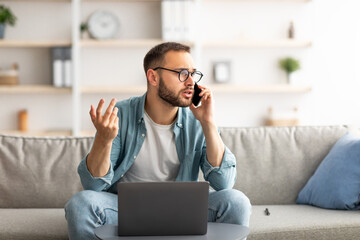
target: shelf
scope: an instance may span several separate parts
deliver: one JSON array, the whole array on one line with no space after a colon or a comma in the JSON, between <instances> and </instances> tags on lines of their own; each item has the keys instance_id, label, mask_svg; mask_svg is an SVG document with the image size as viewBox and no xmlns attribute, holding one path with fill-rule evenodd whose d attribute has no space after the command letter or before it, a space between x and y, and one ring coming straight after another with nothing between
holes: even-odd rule
<instances>
[{"instance_id":1,"label":"shelf","mask_svg":"<svg viewBox=\"0 0 360 240\"><path fill-rule=\"evenodd\" d=\"M257 48L278 48L276 47L284 48L282 47L291 48L304 48L309 47L313 44L309 41L302 41L296 40L284 39L282 40L262 41L250 40L228 41L220 41L204 42L203 45L205 47L234 47ZM165 41L158 39L142 39L112 40L101 40L88 39L79 41L82 47L152 47ZM180 42L190 46L194 46L194 42Z\"/></svg>"},{"instance_id":2,"label":"shelf","mask_svg":"<svg viewBox=\"0 0 360 240\"><path fill-rule=\"evenodd\" d=\"M25 131L11 130L0 130L0 134L12 135L21 136L33 136L37 137L50 136L70 136L72 135L72 131L70 130L61 130L55 131L57 130L51 131L29 131L23 132Z\"/></svg>"},{"instance_id":3,"label":"shelf","mask_svg":"<svg viewBox=\"0 0 360 240\"><path fill-rule=\"evenodd\" d=\"M70 94L72 89L70 88L61 87L61 88L50 86L52 85L0 85L0 93L5 94L33 94L44 93L59 94L68 93Z\"/></svg>"},{"instance_id":4,"label":"shelf","mask_svg":"<svg viewBox=\"0 0 360 240\"><path fill-rule=\"evenodd\" d=\"M55 41L51 40L47 41L21 40L0 40L0 48L3 47L25 48L45 48L62 46L63 47L67 47L71 46L71 41Z\"/></svg>"},{"instance_id":5,"label":"shelf","mask_svg":"<svg viewBox=\"0 0 360 240\"><path fill-rule=\"evenodd\" d=\"M36 3L36 1L39 2L70 2L73 0L34 0ZM29 0L8 0L6 1L19 2L29 2Z\"/></svg>"},{"instance_id":6,"label":"shelf","mask_svg":"<svg viewBox=\"0 0 360 240\"><path fill-rule=\"evenodd\" d=\"M109 40L101 40L88 39L84 40L81 40L79 44L83 47L152 47L165 41L158 39L133 39L119 40L115 39ZM182 42L182 43L187 45L192 46L195 44L191 42Z\"/></svg>"},{"instance_id":7,"label":"shelf","mask_svg":"<svg viewBox=\"0 0 360 240\"><path fill-rule=\"evenodd\" d=\"M101 2L160 2L163 0L101 0ZM99 2L99 0L82 0L82 2Z\"/></svg>"},{"instance_id":8,"label":"shelf","mask_svg":"<svg viewBox=\"0 0 360 240\"><path fill-rule=\"evenodd\" d=\"M313 44L309 41L303 41L287 39L282 39L284 40L276 40L262 41L250 40L228 41L214 41L204 42L203 45L205 47L214 47L212 48L221 47L230 47L251 48L304 48L309 47Z\"/></svg>"},{"instance_id":9,"label":"shelf","mask_svg":"<svg viewBox=\"0 0 360 240\"><path fill-rule=\"evenodd\" d=\"M310 2L313 0L223 0L224 2L228 1L237 2ZM211 2L218 1L220 0L201 0L204 2Z\"/></svg>"},{"instance_id":10,"label":"shelf","mask_svg":"<svg viewBox=\"0 0 360 240\"><path fill-rule=\"evenodd\" d=\"M129 94L141 94L145 93L147 89L146 85L133 85L131 86L85 86L81 87L81 92L85 94L89 94L106 93L110 93Z\"/></svg>"},{"instance_id":11,"label":"shelf","mask_svg":"<svg viewBox=\"0 0 360 240\"><path fill-rule=\"evenodd\" d=\"M309 86L297 86L285 84L281 84L261 85L242 85L222 84L215 84L207 86L215 93L303 93L310 92L312 88Z\"/></svg>"},{"instance_id":12,"label":"shelf","mask_svg":"<svg viewBox=\"0 0 360 240\"><path fill-rule=\"evenodd\" d=\"M285 84L261 85L243 85L221 84L214 84L210 85L206 85L215 93L304 93L312 91L310 86L296 86ZM82 87L82 93L92 94L101 93L107 93L130 94L141 94L146 92L146 86L138 85L140 86L94 86Z\"/></svg>"}]
</instances>

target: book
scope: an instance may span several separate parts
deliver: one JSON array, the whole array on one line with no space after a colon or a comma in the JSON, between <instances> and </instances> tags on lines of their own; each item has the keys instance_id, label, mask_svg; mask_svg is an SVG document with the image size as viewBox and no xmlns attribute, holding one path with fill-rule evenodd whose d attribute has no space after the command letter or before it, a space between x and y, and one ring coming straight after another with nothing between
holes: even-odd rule
<instances>
[{"instance_id":1,"label":"book","mask_svg":"<svg viewBox=\"0 0 360 240\"><path fill-rule=\"evenodd\" d=\"M193 2L189 0L163 0L161 3L161 11L162 33L162 37L164 41L189 41L193 40L194 36L193 27L194 23L193 10L195 6Z\"/></svg>"},{"instance_id":2,"label":"book","mask_svg":"<svg viewBox=\"0 0 360 240\"><path fill-rule=\"evenodd\" d=\"M52 69L53 85L56 87L71 87L72 85L72 64L71 47L53 47L51 51L52 51Z\"/></svg>"},{"instance_id":3,"label":"book","mask_svg":"<svg viewBox=\"0 0 360 240\"><path fill-rule=\"evenodd\" d=\"M71 87L72 85L72 61L71 48L69 47L65 47L67 48L64 48L64 84L65 87Z\"/></svg>"},{"instance_id":4,"label":"book","mask_svg":"<svg viewBox=\"0 0 360 240\"><path fill-rule=\"evenodd\" d=\"M63 82L64 76L64 63L63 58L64 60L63 48L61 47L54 47L51 49L52 55L52 69L53 85L56 87L63 87L64 85L64 80Z\"/></svg>"}]
</instances>

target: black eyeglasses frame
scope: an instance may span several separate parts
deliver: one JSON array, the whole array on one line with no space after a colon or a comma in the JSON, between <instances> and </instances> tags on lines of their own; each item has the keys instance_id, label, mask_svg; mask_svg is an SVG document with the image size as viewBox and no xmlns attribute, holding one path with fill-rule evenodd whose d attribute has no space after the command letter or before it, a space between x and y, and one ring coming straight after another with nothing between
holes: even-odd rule
<instances>
[{"instance_id":1,"label":"black eyeglasses frame","mask_svg":"<svg viewBox=\"0 0 360 240\"><path fill-rule=\"evenodd\" d=\"M176 73L178 73L178 78L180 82L186 82L189 77L191 73L192 78L194 74L199 74L200 76L199 80L193 82L197 83L200 82L201 78L202 80L203 75L200 71L196 71L190 72L189 70L185 69L183 69L179 71L171 69L161 67L157 67L153 69L151 69L155 71L159 69L170 71ZM186 79L182 81L180 78L181 72L184 72L182 71L187 71L187 75Z\"/></svg>"}]
</instances>

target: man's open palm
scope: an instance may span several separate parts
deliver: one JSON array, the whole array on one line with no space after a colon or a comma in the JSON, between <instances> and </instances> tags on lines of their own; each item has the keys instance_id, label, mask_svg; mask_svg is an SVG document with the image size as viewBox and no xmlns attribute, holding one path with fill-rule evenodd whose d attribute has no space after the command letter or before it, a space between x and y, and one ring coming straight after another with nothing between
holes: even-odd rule
<instances>
[{"instance_id":1,"label":"man's open palm","mask_svg":"<svg viewBox=\"0 0 360 240\"><path fill-rule=\"evenodd\" d=\"M118 109L119 108L114 108L114 107L116 103L116 99L112 99L109 105L104 114L105 115L102 115L102 111L105 101L101 99L96 109L96 111L94 105L91 105L90 114L91 119L97 131L97 137L101 138L106 143L111 142L116 136L118 132L119 128L119 118L117 117Z\"/></svg>"}]
</instances>

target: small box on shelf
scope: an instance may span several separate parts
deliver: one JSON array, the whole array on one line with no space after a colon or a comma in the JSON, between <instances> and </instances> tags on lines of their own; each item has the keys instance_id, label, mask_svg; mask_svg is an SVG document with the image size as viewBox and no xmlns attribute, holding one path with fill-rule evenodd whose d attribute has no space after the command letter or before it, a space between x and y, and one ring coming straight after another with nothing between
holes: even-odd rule
<instances>
[{"instance_id":1,"label":"small box on shelf","mask_svg":"<svg viewBox=\"0 0 360 240\"><path fill-rule=\"evenodd\" d=\"M0 69L0 85L16 85L19 83L18 70L18 66L15 62L10 69Z\"/></svg>"},{"instance_id":2,"label":"small box on shelf","mask_svg":"<svg viewBox=\"0 0 360 240\"><path fill-rule=\"evenodd\" d=\"M297 115L298 113L298 108L296 107L291 111L285 111L281 112L277 111L276 114L271 106L268 111L269 113L267 114L269 114L265 124L267 126L298 126L299 124L299 119Z\"/></svg>"}]
</instances>

